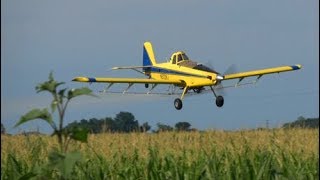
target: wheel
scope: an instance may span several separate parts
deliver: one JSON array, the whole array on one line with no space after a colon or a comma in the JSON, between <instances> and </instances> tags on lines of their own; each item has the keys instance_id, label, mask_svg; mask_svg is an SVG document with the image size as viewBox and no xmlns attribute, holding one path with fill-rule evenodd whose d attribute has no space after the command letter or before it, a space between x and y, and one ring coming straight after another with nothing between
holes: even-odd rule
<instances>
[{"instance_id":1,"label":"wheel","mask_svg":"<svg viewBox=\"0 0 320 180\"><path fill-rule=\"evenodd\" d=\"M177 98L174 100L174 105L177 110L180 110L182 107L182 103L181 99Z\"/></svg>"},{"instance_id":2,"label":"wheel","mask_svg":"<svg viewBox=\"0 0 320 180\"><path fill-rule=\"evenodd\" d=\"M145 86L145 88L148 88L149 86L150 85L146 83Z\"/></svg>"},{"instance_id":3,"label":"wheel","mask_svg":"<svg viewBox=\"0 0 320 180\"><path fill-rule=\"evenodd\" d=\"M216 100L216 104L218 107L222 107L224 103L224 98L221 96L217 96Z\"/></svg>"}]
</instances>

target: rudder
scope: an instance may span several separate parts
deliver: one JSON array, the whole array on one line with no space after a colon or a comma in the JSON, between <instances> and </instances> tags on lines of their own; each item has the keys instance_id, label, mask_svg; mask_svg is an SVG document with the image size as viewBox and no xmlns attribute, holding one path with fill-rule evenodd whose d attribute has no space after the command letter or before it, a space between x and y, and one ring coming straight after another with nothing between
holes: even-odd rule
<instances>
[{"instance_id":1,"label":"rudder","mask_svg":"<svg viewBox=\"0 0 320 180\"><path fill-rule=\"evenodd\" d=\"M144 43L143 52L143 66L151 66L156 64L156 62L152 46L151 42L146 42ZM148 69L147 67L142 69L145 71L151 68L149 68Z\"/></svg>"}]
</instances>

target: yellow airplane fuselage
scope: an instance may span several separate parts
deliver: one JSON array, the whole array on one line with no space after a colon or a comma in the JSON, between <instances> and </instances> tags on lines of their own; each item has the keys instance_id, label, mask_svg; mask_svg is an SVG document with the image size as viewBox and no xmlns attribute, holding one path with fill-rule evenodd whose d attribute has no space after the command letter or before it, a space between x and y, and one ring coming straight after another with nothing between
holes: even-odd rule
<instances>
[{"instance_id":1,"label":"yellow airplane fuselage","mask_svg":"<svg viewBox=\"0 0 320 180\"><path fill-rule=\"evenodd\" d=\"M216 78L217 74L213 73L190 68L190 67L181 66L177 64L173 64L169 62L167 63L163 63L155 64L151 72L146 72L147 75L150 75L151 78L157 80L161 80L176 81L183 80L185 85L189 87L194 87L211 86L216 84L217 83Z\"/></svg>"}]
</instances>

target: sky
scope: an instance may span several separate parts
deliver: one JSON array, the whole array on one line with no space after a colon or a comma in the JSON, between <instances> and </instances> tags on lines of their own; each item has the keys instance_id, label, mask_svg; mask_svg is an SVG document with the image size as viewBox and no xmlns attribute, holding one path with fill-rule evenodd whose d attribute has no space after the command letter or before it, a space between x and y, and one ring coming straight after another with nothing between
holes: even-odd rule
<instances>
[{"instance_id":1,"label":"sky","mask_svg":"<svg viewBox=\"0 0 320 180\"><path fill-rule=\"evenodd\" d=\"M49 72L53 71L56 80L66 82L63 87L70 88L88 87L96 93L104 88L103 84L85 84L70 81L77 76L106 77L144 77L133 71L109 71L114 66L142 65L142 49L144 41L152 41L157 62L165 62L174 51L183 50L191 59L204 63L209 63L218 71L222 73L232 64L236 65L238 71L243 71L277 66L301 64L303 69L296 71L263 76L256 85L225 89L225 105L221 108L216 107L214 96L210 93L184 98L182 110L178 111L173 106L174 97L102 94L97 98L83 96L75 99L70 103L66 113L65 124L82 119L114 117L121 111L131 112L140 123L148 122L155 130L157 122L173 126L179 121L187 121L195 128L203 130L214 129L232 130L265 127L267 120L270 127L278 127L287 122L293 121L300 116L309 117L319 117L319 2L315 0L304 1L298 0L271 0L267 1L245 0L207 0L193 1L189 0L161 1L139 0L134 1L116 0L93 0L89 1L79 0L57 1L43 0L3 0L1 4L1 121L9 133L14 133L38 129L45 133L53 132L48 125L38 120L13 128L20 117L31 109L48 107L52 99L48 93L36 93L35 86L48 79ZM134 85L131 90L143 90L143 85ZM114 90L123 90L126 86L114 85ZM227 85L232 85L237 81L228 81Z\"/></svg>"}]
</instances>

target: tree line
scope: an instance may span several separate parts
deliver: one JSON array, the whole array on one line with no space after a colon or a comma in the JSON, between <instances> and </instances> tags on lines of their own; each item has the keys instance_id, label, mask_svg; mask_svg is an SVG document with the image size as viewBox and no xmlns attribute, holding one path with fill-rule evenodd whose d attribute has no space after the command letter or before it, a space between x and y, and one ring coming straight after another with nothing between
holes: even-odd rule
<instances>
[{"instance_id":1,"label":"tree line","mask_svg":"<svg viewBox=\"0 0 320 180\"><path fill-rule=\"evenodd\" d=\"M84 119L70 123L64 129L81 128L86 128L89 132L94 134L106 132L119 132L123 133L136 132L147 132L151 130L151 126L146 122L140 124L138 120L136 120L133 114L129 112L120 112L113 118L108 117L99 119L95 118L88 119ZM297 120L292 122L283 124L281 128L319 128L319 118L305 118L301 116L297 118ZM194 128L191 128L191 124L188 122L179 122L172 126L161 123L157 123L157 129L151 131L155 133L166 131L198 131ZM6 130L3 124L1 122L1 134L5 134ZM38 133L36 132L28 132L28 134L33 133Z\"/></svg>"},{"instance_id":2,"label":"tree line","mask_svg":"<svg viewBox=\"0 0 320 180\"><path fill-rule=\"evenodd\" d=\"M64 128L69 129L76 127L79 127L88 129L90 133L94 133L94 134L98 133L109 132L145 132L149 131L151 127L147 122L142 124L141 126L138 121L139 120L136 120L133 114L129 112L120 112L113 118L108 117L99 119L95 118L92 118L88 120L84 119L80 120L79 122L75 121L69 124Z\"/></svg>"},{"instance_id":3,"label":"tree line","mask_svg":"<svg viewBox=\"0 0 320 180\"><path fill-rule=\"evenodd\" d=\"M136 132L147 132L151 130L151 126L146 122L145 122L141 124L135 118L133 114L129 112L124 112L122 111L115 116L115 118L112 118L108 117L99 119L95 118L92 118L88 120L84 119L80 120L79 122L75 121L69 124L64 128L69 129L76 127L86 128L92 133L97 134L95 133L112 132L119 132L123 133ZM159 123L157 125L157 130L153 130L153 132L170 131L176 130L179 131L187 131L196 130L194 129L190 129L191 125L190 123L186 122L177 122L174 127L165 124Z\"/></svg>"},{"instance_id":4,"label":"tree line","mask_svg":"<svg viewBox=\"0 0 320 180\"><path fill-rule=\"evenodd\" d=\"M281 127L284 128L319 128L319 117L317 118L305 118L302 116L300 116L296 121L288 123L286 123Z\"/></svg>"}]
</instances>

